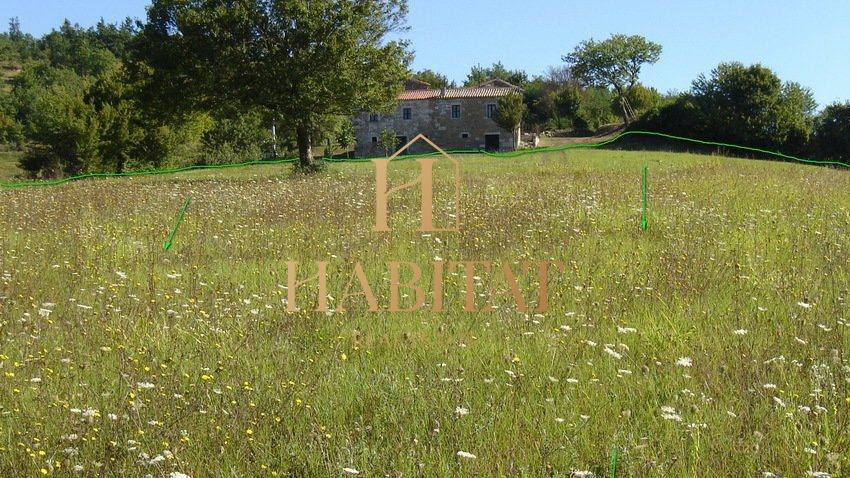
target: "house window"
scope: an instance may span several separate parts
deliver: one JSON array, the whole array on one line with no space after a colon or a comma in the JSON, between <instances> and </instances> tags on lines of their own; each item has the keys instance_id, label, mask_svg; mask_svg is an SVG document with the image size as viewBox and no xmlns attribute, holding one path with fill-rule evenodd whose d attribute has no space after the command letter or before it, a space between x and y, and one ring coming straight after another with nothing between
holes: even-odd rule
<instances>
[{"instance_id":1,"label":"house window","mask_svg":"<svg viewBox=\"0 0 850 478\"><path fill-rule=\"evenodd\" d=\"M490 103L492 104L487 104L486 109L486 117L491 119L495 117L496 112L497 108L497 104Z\"/></svg>"},{"instance_id":2,"label":"house window","mask_svg":"<svg viewBox=\"0 0 850 478\"><path fill-rule=\"evenodd\" d=\"M460 118L460 105L452 105L451 108L451 118L456 119Z\"/></svg>"},{"instance_id":3,"label":"house window","mask_svg":"<svg viewBox=\"0 0 850 478\"><path fill-rule=\"evenodd\" d=\"M412 109L408 107L409 108L403 108L403 119L406 120L411 120L412 116Z\"/></svg>"},{"instance_id":4,"label":"house window","mask_svg":"<svg viewBox=\"0 0 850 478\"><path fill-rule=\"evenodd\" d=\"M465 132L461 133L461 138L466 139L470 138L469 137L469 133Z\"/></svg>"},{"instance_id":5,"label":"house window","mask_svg":"<svg viewBox=\"0 0 850 478\"><path fill-rule=\"evenodd\" d=\"M379 120L379 115L374 113L371 113L369 117L369 121L372 122L378 122Z\"/></svg>"},{"instance_id":6,"label":"house window","mask_svg":"<svg viewBox=\"0 0 850 478\"><path fill-rule=\"evenodd\" d=\"M373 136L371 139L372 143L377 143L378 139L376 136Z\"/></svg>"}]
</instances>

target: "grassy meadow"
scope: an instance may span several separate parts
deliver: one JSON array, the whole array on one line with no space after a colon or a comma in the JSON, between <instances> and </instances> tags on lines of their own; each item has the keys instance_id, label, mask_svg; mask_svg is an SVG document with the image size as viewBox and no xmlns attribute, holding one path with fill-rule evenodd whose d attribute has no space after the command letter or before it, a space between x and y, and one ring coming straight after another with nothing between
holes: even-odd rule
<instances>
[{"instance_id":1,"label":"grassy meadow","mask_svg":"<svg viewBox=\"0 0 850 478\"><path fill-rule=\"evenodd\" d=\"M294 175L286 165L192 172L169 176L90 180L49 187L0 191L0 476L213 477L436 477L609 477L614 453L618 477L843 476L850 474L850 205L850 172L802 165L671 153L577 150L511 158L461 157L461 232L418 233L418 195L407 191L390 201L392 233L374 232L374 167L370 163L334 164L315 178ZM559 260L567 264L565 273L550 272L548 312L516 312L509 296L497 298L495 312L463 312L464 271L445 272L445 312L368 312L361 296L348 299L346 312L314 313L315 282L297 289L300 312L286 313L286 261L300 261L299 279L316 273L312 261L331 261L328 283L331 307L337 307L355 262L360 262L383 309L389 300L387 261L413 261L424 268L419 284L430 294L429 262L438 259L518 264L522 261ZM393 337L415 334L471 334L463 346L413 347L407 342L357 345L357 333ZM640 171L649 165L650 228L640 231ZM184 198L193 199L170 251L162 250ZM494 277L476 269L474 282L481 310ZM419 168L412 160L392 164L395 178L413 179ZM518 278L529 299L536 295L532 276Z\"/></svg>"}]
</instances>

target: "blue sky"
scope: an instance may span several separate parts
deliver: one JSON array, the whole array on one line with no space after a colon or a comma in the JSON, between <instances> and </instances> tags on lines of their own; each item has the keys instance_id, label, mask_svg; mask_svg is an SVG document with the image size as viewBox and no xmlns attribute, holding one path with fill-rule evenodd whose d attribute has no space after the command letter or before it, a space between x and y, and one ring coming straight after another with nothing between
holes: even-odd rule
<instances>
[{"instance_id":1,"label":"blue sky","mask_svg":"<svg viewBox=\"0 0 850 478\"><path fill-rule=\"evenodd\" d=\"M477 63L487 65L500 60L509 68L522 68L531 74L544 72L548 66L560 64L562 55L572 50L577 43L590 37L601 39L613 33L640 34L664 46L661 61L643 71L642 81L661 90L687 90L696 75L709 71L720 62L735 60L747 63L759 62L775 70L783 80L796 81L810 88L821 106L837 100L850 100L850 0L734 0L571 1L567 0L409 0L411 12L409 18L410 32L405 35L411 40L416 53L414 68L431 68L461 82L471 66ZM57 26L65 18L82 25L93 25L100 17L116 22L127 16L143 18L147 0L1 0L0 18L18 16L25 31L39 35Z\"/></svg>"}]
</instances>

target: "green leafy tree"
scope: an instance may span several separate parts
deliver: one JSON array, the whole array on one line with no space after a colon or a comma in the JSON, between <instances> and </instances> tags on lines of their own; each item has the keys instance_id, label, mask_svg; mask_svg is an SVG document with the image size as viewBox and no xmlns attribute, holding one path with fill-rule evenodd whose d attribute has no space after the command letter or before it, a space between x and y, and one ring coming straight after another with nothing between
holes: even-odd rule
<instances>
[{"instance_id":1,"label":"green leafy tree","mask_svg":"<svg viewBox=\"0 0 850 478\"><path fill-rule=\"evenodd\" d=\"M570 123L576 123L576 111L564 112L564 91L569 88L572 93L578 93L580 99L581 89L580 84L574 79L566 66L548 67L547 72L541 76L535 76L524 85L524 101L526 105L526 115L522 123L527 127L539 131L541 127L552 127L558 129L568 127ZM560 106L556 104L560 95ZM559 106L561 107L561 112L557 111Z\"/></svg>"},{"instance_id":2,"label":"green leafy tree","mask_svg":"<svg viewBox=\"0 0 850 478\"><path fill-rule=\"evenodd\" d=\"M525 106L522 95L517 93L513 93L502 97L499 99L496 113L494 119L501 128L513 133L517 132L521 124L525 111Z\"/></svg>"},{"instance_id":3,"label":"green leafy tree","mask_svg":"<svg viewBox=\"0 0 850 478\"><path fill-rule=\"evenodd\" d=\"M118 62L117 57L103 45L95 39L93 33L82 28L78 25L71 24L67 19L59 29L51 32L46 35L39 41L40 47L44 52L50 65L55 68L68 68L73 70L79 75L89 75L96 76L102 74L115 66Z\"/></svg>"},{"instance_id":4,"label":"green leafy tree","mask_svg":"<svg viewBox=\"0 0 850 478\"><path fill-rule=\"evenodd\" d=\"M796 82L785 82L780 95L780 103L777 121L780 131L784 131L786 136L775 138L789 151L799 154L807 153L814 130L816 118L817 103L814 98L812 91Z\"/></svg>"},{"instance_id":5,"label":"green leafy tree","mask_svg":"<svg viewBox=\"0 0 850 478\"><path fill-rule=\"evenodd\" d=\"M808 139L813 128L814 120L813 114L816 107L811 92L795 83L784 83L772 70L760 65L746 66L740 63L723 63L713 70L710 76L701 75L693 83L692 91L704 136L710 139L763 148L781 148L798 151Z\"/></svg>"},{"instance_id":6,"label":"green leafy tree","mask_svg":"<svg viewBox=\"0 0 850 478\"><path fill-rule=\"evenodd\" d=\"M523 119L523 124L539 132L540 128L546 125L555 117L552 96L552 90L549 85L543 77L537 76L525 85L523 93L523 100L526 106L525 116Z\"/></svg>"},{"instance_id":7,"label":"green leafy tree","mask_svg":"<svg viewBox=\"0 0 850 478\"><path fill-rule=\"evenodd\" d=\"M701 124L704 119L701 114L695 96L689 92L662 99L662 103L657 109L648 111L636 122L632 124L633 128L650 131L662 132L679 136L693 137L697 136L704 137L705 126Z\"/></svg>"},{"instance_id":8,"label":"green leafy tree","mask_svg":"<svg viewBox=\"0 0 850 478\"><path fill-rule=\"evenodd\" d=\"M398 144L398 140L396 134L393 130L389 129L385 129L379 134L378 139L378 146L385 151L386 156L389 156L394 150Z\"/></svg>"},{"instance_id":9,"label":"green leafy tree","mask_svg":"<svg viewBox=\"0 0 850 478\"><path fill-rule=\"evenodd\" d=\"M22 40L24 37L21 27L20 21L18 17L14 17L9 19L9 23L8 34L9 39L15 42Z\"/></svg>"},{"instance_id":10,"label":"green leafy tree","mask_svg":"<svg viewBox=\"0 0 850 478\"><path fill-rule=\"evenodd\" d=\"M693 83L690 91L680 95L662 99L662 105L655 111L651 111L636 125L643 129L725 143L735 144L804 155L808 153L811 137L815 127L815 110L817 106L809 90L796 83L783 81L771 70L759 64L746 66L740 63L724 63L719 65L708 75L700 75Z\"/></svg>"},{"instance_id":11,"label":"green leafy tree","mask_svg":"<svg viewBox=\"0 0 850 478\"><path fill-rule=\"evenodd\" d=\"M151 114L147 114L142 117L141 124L145 132L136 149L136 153L124 167L128 170L155 169L166 167L175 167L201 163L205 162L209 149L205 150L205 136L217 127L215 121L207 112L193 112L179 116L167 116L161 117Z\"/></svg>"},{"instance_id":12,"label":"green leafy tree","mask_svg":"<svg viewBox=\"0 0 850 478\"><path fill-rule=\"evenodd\" d=\"M663 99L661 94L654 88L650 87L646 87L640 84L636 84L628 94L628 101L636 118L640 117L648 112L661 106ZM612 110L617 112L623 116L622 104L617 97L612 104Z\"/></svg>"},{"instance_id":13,"label":"green leafy tree","mask_svg":"<svg viewBox=\"0 0 850 478\"><path fill-rule=\"evenodd\" d=\"M624 121L629 124L636 116L628 97L638 81L642 65L657 63L662 51L662 46L652 42L639 35L631 35L615 34L605 40L598 42L592 39L580 43L573 52L561 58L571 67L572 73L581 80L598 87L611 87L617 94L621 105Z\"/></svg>"},{"instance_id":14,"label":"green leafy tree","mask_svg":"<svg viewBox=\"0 0 850 478\"><path fill-rule=\"evenodd\" d=\"M38 49L36 40L30 34L26 34L22 31L19 19L16 17L9 19L9 27L7 33L0 33L0 62L9 62L6 64L14 64L33 59L38 55Z\"/></svg>"},{"instance_id":15,"label":"green leafy tree","mask_svg":"<svg viewBox=\"0 0 850 478\"><path fill-rule=\"evenodd\" d=\"M559 90L552 93L553 97L554 112L557 120L560 125L562 119L567 119L573 124L578 117L579 111L581 105L582 97L581 92L577 86L564 86Z\"/></svg>"},{"instance_id":16,"label":"green leafy tree","mask_svg":"<svg viewBox=\"0 0 850 478\"><path fill-rule=\"evenodd\" d=\"M355 131L351 120L347 118L342 124L339 129L336 136L336 142L339 147L346 152L347 157L350 152L349 151L356 141Z\"/></svg>"},{"instance_id":17,"label":"green leafy tree","mask_svg":"<svg viewBox=\"0 0 850 478\"><path fill-rule=\"evenodd\" d=\"M86 103L85 96L88 89L90 80L80 76L68 69L58 73L61 81L40 90L33 105L33 112L26 129L26 137L33 142L21 162L22 168L35 175L40 173L50 178L61 174L77 174L85 171L87 163L98 161L99 131L99 118L93 106Z\"/></svg>"},{"instance_id":18,"label":"green leafy tree","mask_svg":"<svg viewBox=\"0 0 850 478\"><path fill-rule=\"evenodd\" d=\"M101 21L96 27L85 29L66 22L58 29L37 40L22 33L15 34L14 21L11 34L0 34L0 44L11 44L13 65L23 66L6 82L11 91L0 87L0 142L24 147L26 152L21 165L33 176L51 177L82 172L112 172L234 160L259 157L257 137L266 132L251 110L220 109L215 116L209 111L186 111L172 112L140 94L149 78L136 74L140 69L153 73L147 65L133 63L127 52L137 33L131 21L115 26ZM133 66L133 75L128 74L127 65ZM173 98L162 103L176 103Z\"/></svg>"},{"instance_id":19,"label":"green leafy tree","mask_svg":"<svg viewBox=\"0 0 850 478\"><path fill-rule=\"evenodd\" d=\"M850 102L832 104L826 107L818 117L814 137L814 141L820 157L829 160L850 163Z\"/></svg>"},{"instance_id":20,"label":"green leafy tree","mask_svg":"<svg viewBox=\"0 0 850 478\"><path fill-rule=\"evenodd\" d=\"M137 32L136 26L132 20L127 18L120 24L107 23L101 19L96 26L88 30L88 34L92 42L108 50L119 59L126 59L129 52L130 47Z\"/></svg>"},{"instance_id":21,"label":"green leafy tree","mask_svg":"<svg viewBox=\"0 0 850 478\"><path fill-rule=\"evenodd\" d=\"M126 82L123 69L118 65L99 77L81 76L69 69L48 69L45 84L35 87L31 93L32 105L24 131L29 147L21 165L33 175L51 176L75 174L86 172L123 172L127 162L136 155L138 144L145 134L140 124L139 109L133 99L130 85Z\"/></svg>"},{"instance_id":22,"label":"green leafy tree","mask_svg":"<svg viewBox=\"0 0 850 478\"><path fill-rule=\"evenodd\" d=\"M136 52L142 66L137 71L148 71L151 89L163 94L166 102L186 96L193 100L190 106L213 111L224 102L234 102L246 109L256 108L283 119L295 128L301 168L316 169L312 151L313 137L323 117L330 115L350 115L363 110L388 110L394 106L396 97L407 75L408 52L405 42L386 40L389 33L403 29L407 11L406 0L304 0L280 1L245 0L154 0L148 10L148 21L141 32Z\"/></svg>"},{"instance_id":23,"label":"green leafy tree","mask_svg":"<svg viewBox=\"0 0 850 478\"><path fill-rule=\"evenodd\" d=\"M317 124L314 136L314 140L316 144L320 144L324 143L324 157L333 157L337 138L339 133L344 127L346 122L351 122L351 117L340 115L327 115Z\"/></svg>"},{"instance_id":24,"label":"green leafy tree","mask_svg":"<svg viewBox=\"0 0 850 478\"><path fill-rule=\"evenodd\" d=\"M615 119L611 107L613 95L607 88L588 88L583 92L578 114L580 126L586 127L592 131L598 130L601 126L609 123Z\"/></svg>"},{"instance_id":25,"label":"green leafy tree","mask_svg":"<svg viewBox=\"0 0 850 478\"><path fill-rule=\"evenodd\" d=\"M19 144L22 139L23 127L10 115L0 110L0 144L8 144L15 145Z\"/></svg>"},{"instance_id":26,"label":"green leafy tree","mask_svg":"<svg viewBox=\"0 0 850 478\"><path fill-rule=\"evenodd\" d=\"M136 86L129 80L126 70L119 64L95 78L85 96L85 102L92 107L98 118L98 128L99 142L97 158L84 165L86 170L97 172L122 172L137 153L138 144L146 133L141 124L141 115L142 111L135 96Z\"/></svg>"},{"instance_id":27,"label":"green leafy tree","mask_svg":"<svg viewBox=\"0 0 850 478\"><path fill-rule=\"evenodd\" d=\"M523 87L528 81L528 76L524 70L508 70L501 62L497 62L490 67L484 67L479 64L472 67L464 84L465 87L473 87L492 79L500 79L517 86Z\"/></svg>"},{"instance_id":28,"label":"green leafy tree","mask_svg":"<svg viewBox=\"0 0 850 478\"><path fill-rule=\"evenodd\" d=\"M11 40L7 34L0 34L0 66L10 65L20 61L19 55L17 49L17 45Z\"/></svg>"},{"instance_id":29,"label":"green leafy tree","mask_svg":"<svg viewBox=\"0 0 850 478\"><path fill-rule=\"evenodd\" d=\"M11 144L16 145L20 143L23 138L23 127L15 118L15 110L12 95L0 88L0 144Z\"/></svg>"},{"instance_id":30,"label":"green leafy tree","mask_svg":"<svg viewBox=\"0 0 850 478\"><path fill-rule=\"evenodd\" d=\"M454 81L450 81L446 76L442 74L429 69L423 69L411 74L411 78L420 81L427 82L432 89L451 88L457 87Z\"/></svg>"},{"instance_id":31,"label":"green leafy tree","mask_svg":"<svg viewBox=\"0 0 850 478\"><path fill-rule=\"evenodd\" d=\"M224 117L214 118L214 126L203 134L203 162L209 164L223 164L263 160L264 148L268 145L271 139L270 129L264 127L262 115L257 112L248 112Z\"/></svg>"}]
</instances>

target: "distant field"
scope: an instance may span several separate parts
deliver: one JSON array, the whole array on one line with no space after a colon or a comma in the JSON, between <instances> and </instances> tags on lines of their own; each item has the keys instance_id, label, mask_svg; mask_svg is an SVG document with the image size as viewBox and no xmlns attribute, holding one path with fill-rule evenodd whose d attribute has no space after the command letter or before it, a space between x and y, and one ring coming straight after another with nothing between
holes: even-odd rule
<instances>
[{"instance_id":1,"label":"distant field","mask_svg":"<svg viewBox=\"0 0 850 478\"><path fill-rule=\"evenodd\" d=\"M13 178L17 175L23 173L18 166L18 161L21 155L19 152L6 152L0 151L0 180L8 180Z\"/></svg>"},{"instance_id":2,"label":"distant field","mask_svg":"<svg viewBox=\"0 0 850 478\"><path fill-rule=\"evenodd\" d=\"M375 171L371 163L332 165L319 178L296 177L283 165L185 173L176 176L82 181L54 187L0 191L0 476L166 476L175 471L193 476L346 476L345 467L369 477L493 476L526 477L610 476L611 455L618 449L617 477L813 476L816 471L844 477L850 472L850 241L850 172L819 167L682 154L578 150L513 158L461 157L461 232L418 233L418 195L406 194L390 205L393 233L373 233ZM354 262L360 261L380 303L388 303L386 260L427 264L434 259L498 261L561 260L568 271L550 275L548 313L515 312L504 296L495 312L463 313L464 273L444 277L446 313L369 313L363 299L351 298L348 313L285 312L286 261L331 261L330 304L337 307ZM463 348L355 347L355 332L394 336L417 333L472 334ZM650 229L640 231L640 170L649 165ZM161 249L185 197L193 200L169 253ZM474 283L483 307L492 278L481 270ZM419 171L415 161L392 165L408 181ZM298 290L307 310L311 292ZM431 291L427 272L419 284Z\"/></svg>"}]
</instances>

